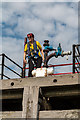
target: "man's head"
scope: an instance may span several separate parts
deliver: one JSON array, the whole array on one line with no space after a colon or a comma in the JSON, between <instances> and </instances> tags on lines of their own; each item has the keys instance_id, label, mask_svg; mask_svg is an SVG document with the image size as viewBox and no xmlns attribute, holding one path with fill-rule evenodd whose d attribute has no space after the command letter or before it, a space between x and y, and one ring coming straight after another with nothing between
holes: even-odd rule
<instances>
[{"instance_id":1,"label":"man's head","mask_svg":"<svg viewBox=\"0 0 80 120\"><path fill-rule=\"evenodd\" d=\"M29 33L28 35L27 33L27 36L29 40L29 42L33 42L34 40L34 34L33 33Z\"/></svg>"}]
</instances>

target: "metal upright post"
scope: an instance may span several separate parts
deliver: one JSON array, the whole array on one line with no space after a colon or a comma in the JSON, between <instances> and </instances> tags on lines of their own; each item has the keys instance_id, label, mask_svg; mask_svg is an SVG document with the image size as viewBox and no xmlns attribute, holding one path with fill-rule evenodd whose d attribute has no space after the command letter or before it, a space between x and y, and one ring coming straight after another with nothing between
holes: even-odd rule
<instances>
[{"instance_id":1,"label":"metal upright post","mask_svg":"<svg viewBox=\"0 0 80 120\"><path fill-rule=\"evenodd\" d=\"M3 52L2 57L2 63L1 74L1 79L3 79L4 71L4 60L5 54Z\"/></svg>"},{"instance_id":2,"label":"metal upright post","mask_svg":"<svg viewBox=\"0 0 80 120\"><path fill-rule=\"evenodd\" d=\"M21 76L23 79L23 69L22 67L22 72Z\"/></svg>"},{"instance_id":3,"label":"metal upright post","mask_svg":"<svg viewBox=\"0 0 80 120\"><path fill-rule=\"evenodd\" d=\"M73 73L75 73L75 45L73 45Z\"/></svg>"},{"instance_id":4,"label":"metal upright post","mask_svg":"<svg viewBox=\"0 0 80 120\"><path fill-rule=\"evenodd\" d=\"M27 66L24 66L22 70L22 78L25 78L25 67ZM23 69L24 69L24 70L23 71Z\"/></svg>"}]
</instances>

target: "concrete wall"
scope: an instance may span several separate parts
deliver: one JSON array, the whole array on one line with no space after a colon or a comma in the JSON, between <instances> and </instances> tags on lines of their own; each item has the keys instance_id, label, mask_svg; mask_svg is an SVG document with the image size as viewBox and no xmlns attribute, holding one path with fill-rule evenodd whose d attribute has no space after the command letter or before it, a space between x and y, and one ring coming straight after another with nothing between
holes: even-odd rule
<instances>
[{"instance_id":1,"label":"concrete wall","mask_svg":"<svg viewBox=\"0 0 80 120\"><path fill-rule=\"evenodd\" d=\"M39 118L37 117L44 118L56 118L61 117L59 118L63 117L66 118L66 117L70 118L68 117L73 117L74 119L74 115L76 117L78 117L78 110L66 111L38 111L38 105L39 89L40 87L53 86L53 87L56 86L73 85L80 84L78 83L79 81L79 74L73 74L69 75L65 75L55 76L51 76L40 78L27 78L21 79L23 78L17 79L9 79L0 81L0 90L17 89L22 88L23 90L23 94L22 98L23 96L22 107L23 107L22 111L17 111L11 112L13 111L8 111L2 112L2 118L19 118L17 117L24 118ZM12 95L9 96L8 94L7 98L10 97L14 97L13 95L11 96ZM22 97L20 96L21 95L17 96L17 93L16 93L15 97L18 96L16 97ZM3 95L3 99L5 98L4 93ZM0 100L2 96L2 95L0 95ZM74 113L76 114L73 114Z\"/></svg>"}]
</instances>

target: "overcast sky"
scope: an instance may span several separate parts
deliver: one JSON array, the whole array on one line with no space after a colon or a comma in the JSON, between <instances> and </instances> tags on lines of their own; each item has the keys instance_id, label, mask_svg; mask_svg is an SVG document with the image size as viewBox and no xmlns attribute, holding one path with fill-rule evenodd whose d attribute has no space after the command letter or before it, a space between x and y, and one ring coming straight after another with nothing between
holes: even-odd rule
<instances>
[{"instance_id":1,"label":"overcast sky","mask_svg":"<svg viewBox=\"0 0 80 120\"><path fill-rule=\"evenodd\" d=\"M0 28L2 26L2 38L0 37L0 42L2 42L0 45L0 50L3 52L20 65L22 66L23 64L23 57L24 43L24 39L28 32L33 32L35 36L35 40L37 40L43 45L44 40L47 39L50 41L50 45L51 45L55 48L57 48L59 43L61 43L62 47L63 50L66 51L72 50L72 45L78 43L78 4L77 0L68 0L68 2L67 2L64 0L43 0L43 2L40 0L38 1L40 2L35 2L38 0L24 0L24 2L21 1L23 0L15 0L18 2L13 2L13 0L2 0L2 1L0 5L0 14L2 14L2 19L0 19ZM49 64L53 64L70 63L72 62L72 56L69 56L69 60L67 61L65 57L53 58L49 61ZM64 68L56 69L56 72L60 72L60 70L63 70L64 72L68 71L68 73L71 69L71 67L67 68ZM13 69L13 67L10 62L9 64L7 61L7 65L8 63ZM0 32L0 36L1 36L1 30ZM1 20L2 21L2 25L1 22Z\"/></svg>"}]
</instances>

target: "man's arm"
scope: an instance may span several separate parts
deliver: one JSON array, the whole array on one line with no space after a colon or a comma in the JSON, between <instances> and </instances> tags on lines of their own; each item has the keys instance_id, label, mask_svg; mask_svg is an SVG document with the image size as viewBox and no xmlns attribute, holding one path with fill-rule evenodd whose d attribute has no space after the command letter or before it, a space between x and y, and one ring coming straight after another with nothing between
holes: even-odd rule
<instances>
[{"instance_id":1,"label":"man's arm","mask_svg":"<svg viewBox=\"0 0 80 120\"><path fill-rule=\"evenodd\" d=\"M26 52L24 50L24 54L23 59L24 64L27 64L26 57Z\"/></svg>"},{"instance_id":2,"label":"man's arm","mask_svg":"<svg viewBox=\"0 0 80 120\"><path fill-rule=\"evenodd\" d=\"M44 61L44 53L42 48L40 48L41 53L43 57L42 56L43 59L43 63Z\"/></svg>"},{"instance_id":3,"label":"man's arm","mask_svg":"<svg viewBox=\"0 0 80 120\"><path fill-rule=\"evenodd\" d=\"M44 53L41 45L37 40L37 44L39 48L42 55L43 63L44 61Z\"/></svg>"}]
</instances>

